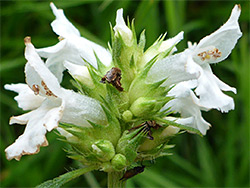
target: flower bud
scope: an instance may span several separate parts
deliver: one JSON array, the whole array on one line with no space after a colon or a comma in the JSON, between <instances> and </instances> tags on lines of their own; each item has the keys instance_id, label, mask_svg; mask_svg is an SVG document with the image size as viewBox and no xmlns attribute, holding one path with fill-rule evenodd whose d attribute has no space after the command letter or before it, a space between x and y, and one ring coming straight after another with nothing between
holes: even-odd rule
<instances>
[{"instance_id":1,"label":"flower bud","mask_svg":"<svg viewBox=\"0 0 250 188\"><path fill-rule=\"evenodd\" d=\"M129 122L131 119L132 121L133 116L132 112L129 110L127 110L123 112L122 117L124 121Z\"/></svg>"},{"instance_id":2,"label":"flower bud","mask_svg":"<svg viewBox=\"0 0 250 188\"><path fill-rule=\"evenodd\" d=\"M127 161L125 156L121 154L116 154L113 158L111 162L112 166L116 171L120 171L124 169L126 167Z\"/></svg>"},{"instance_id":3,"label":"flower bud","mask_svg":"<svg viewBox=\"0 0 250 188\"><path fill-rule=\"evenodd\" d=\"M100 140L96 141L93 145L92 143L92 149L97 158L101 161L108 161L112 159L115 154L115 150L112 143L110 141L106 140Z\"/></svg>"},{"instance_id":4,"label":"flower bud","mask_svg":"<svg viewBox=\"0 0 250 188\"><path fill-rule=\"evenodd\" d=\"M94 84L90 75L87 67L82 65L78 65L71 63L67 61L66 62L65 60L64 65L68 70L72 77L80 82L85 85L91 88L92 87L94 87Z\"/></svg>"},{"instance_id":5,"label":"flower bud","mask_svg":"<svg viewBox=\"0 0 250 188\"><path fill-rule=\"evenodd\" d=\"M115 36L118 36L120 34L123 40L126 45L131 46L132 44L132 39L133 35L131 30L129 29L125 23L124 19L123 18L123 9L119 9L117 12L116 19L116 24L114 28L115 34Z\"/></svg>"},{"instance_id":6,"label":"flower bud","mask_svg":"<svg viewBox=\"0 0 250 188\"><path fill-rule=\"evenodd\" d=\"M141 97L139 98L131 105L130 110L134 115L138 117L147 115L149 113L154 109L156 102L157 101L146 97Z\"/></svg>"}]
</instances>

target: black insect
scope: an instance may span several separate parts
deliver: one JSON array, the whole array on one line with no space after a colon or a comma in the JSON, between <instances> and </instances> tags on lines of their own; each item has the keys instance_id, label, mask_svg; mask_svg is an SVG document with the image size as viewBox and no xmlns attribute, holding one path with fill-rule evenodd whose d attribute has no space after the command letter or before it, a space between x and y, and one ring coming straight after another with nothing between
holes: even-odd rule
<instances>
[{"instance_id":1,"label":"black insect","mask_svg":"<svg viewBox=\"0 0 250 188\"><path fill-rule=\"evenodd\" d=\"M135 167L132 169L126 171L123 176L120 180L120 181L124 181L138 174L143 172L145 167L144 165Z\"/></svg>"},{"instance_id":2,"label":"black insect","mask_svg":"<svg viewBox=\"0 0 250 188\"><path fill-rule=\"evenodd\" d=\"M155 139L153 138L151 128L156 129L156 130L160 128L161 126L162 128L162 126L158 124L153 120L149 120L151 121L147 121L143 123L128 130L129 132L135 129L137 129L143 126L145 127L139 132L143 131L147 132L147 137L151 140ZM137 134L139 134L138 132Z\"/></svg>"},{"instance_id":3,"label":"black insect","mask_svg":"<svg viewBox=\"0 0 250 188\"><path fill-rule=\"evenodd\" d=\"M110 70L109 70L101 80L100 82L102 83L106 83L106 81L111 84L119 91L123 91L123 89L120 82L121 78L121 70L118 68L114 67Z\"/></svg>"}]
</instances>

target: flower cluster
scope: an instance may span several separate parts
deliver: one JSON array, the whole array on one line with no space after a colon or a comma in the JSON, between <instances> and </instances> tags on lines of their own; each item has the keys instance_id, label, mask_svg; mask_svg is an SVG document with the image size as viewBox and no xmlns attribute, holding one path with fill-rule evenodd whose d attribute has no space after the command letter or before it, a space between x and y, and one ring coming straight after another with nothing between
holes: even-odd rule
<instances>
[{"instance_id":1,"label":"flower cluster","mask_svg":"<svg viewBox=\"0 0 250 188\"><path fill-rule=\"evenodd\" d=\"M223 93L223 91L231 91L236 93L236 89L229 86L217 78L213 73L210 64L221 62L228 57L242 34L239 27L238 20L241 10L240 5L235 5L227 22L215 32L203 38L196 44L189 43L185 51L178 53L176 46L183 38L183 31L168 40L164 40L165 34L161 37L145 51L146 40L144 30L137 39L133 22L126 24L123 18L123 9L118 9L116 17L116 24L111 30L111 43L108 50L82 37L79 32L68 20L65 16L63 10L58 9L51 3L52 10L56 18L51 24L53 30L59 37L59 41L56 45L40 49L36 49L31 42L30 36L25 38L25 57L27 61L25 68L26 84L15 84L5 85L5 89L19 93L15 98L19 107L30 112L17 116L11 117L10 124L27 124L24 133L11 145L5 151L8 160L14 159L19 160L22 155L38 153L41 146L47 146L46 133L56 129L65 141L71 145L72 149L68 151L71 158L81 161L85 165L93 166L106 172L123 170L129 167L135 162L159 157L168 154L168 141L181 130L204 135L211 125L202 118L201 110L207 111L213 108L225 113L234 108L234 102L232 98ZM74 84L79 92L60 87L65 69L69 72L74 79Z\"/></svg>"}]
</instances>

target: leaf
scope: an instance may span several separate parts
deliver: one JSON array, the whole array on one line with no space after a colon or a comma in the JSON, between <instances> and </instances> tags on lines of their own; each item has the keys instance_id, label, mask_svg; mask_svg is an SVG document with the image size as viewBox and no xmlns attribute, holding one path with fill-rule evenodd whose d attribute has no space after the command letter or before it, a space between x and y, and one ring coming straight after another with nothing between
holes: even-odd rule
<instances>
[{"instance_id":1,"label":"leaf","mask_svg":"<svg viewBox=\"0 0 250 188\"><path fill-rule=\"evenodd\" d=\"M96 167L91 166L89 167L83 168L68 172L58 177L53 179L54 180L49 180L35 187L38 188L58 188L65 184L66 183L84 174L88 172L96 169Z\"/></svg>"}]
</instances>

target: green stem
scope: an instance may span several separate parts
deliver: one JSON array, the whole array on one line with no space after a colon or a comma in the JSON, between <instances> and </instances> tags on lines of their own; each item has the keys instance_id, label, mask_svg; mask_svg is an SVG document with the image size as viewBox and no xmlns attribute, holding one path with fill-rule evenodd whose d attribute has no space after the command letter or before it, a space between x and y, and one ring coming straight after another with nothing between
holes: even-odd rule
<instances>
[{"instance_id":1,"label":"green stem","mask_svg":"<svg viewBox=\"0 0 250 188\"><path fill-rule=\"evenodd\" d=\"M122 170L121 172L108 172L108 188L125 188L126 186L126 182L124 181L120 181L121 177L122 179L123 174Z\"/></svg>"}]
</instances>

